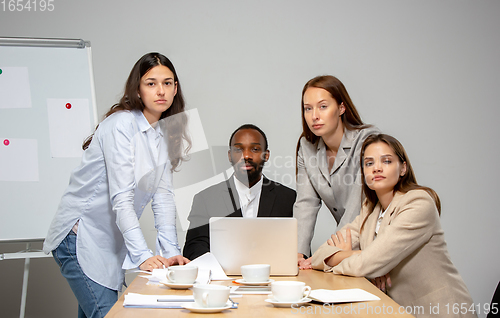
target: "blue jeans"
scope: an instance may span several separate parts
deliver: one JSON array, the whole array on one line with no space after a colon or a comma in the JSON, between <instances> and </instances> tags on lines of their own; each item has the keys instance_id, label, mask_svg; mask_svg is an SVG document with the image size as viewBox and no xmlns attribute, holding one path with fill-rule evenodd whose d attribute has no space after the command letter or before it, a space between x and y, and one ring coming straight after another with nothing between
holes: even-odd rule
<instances>
[{"instance_id":1,"label":"blue jeans","mask_svg":"<svg viewBox=\"0 0 500 318\"><path fill-rule=\"evenodd\" d=\"M117 291L105 287L93 281L85 275L78 262L76 255L76 240L77 236L71 231L60 244L56 249L51 252L59 266L62 274L68 282L73 292L77 299L79 305L78 312L78 318L103 318L118 299L118 295Z\"/></svg>"}]
</instances>

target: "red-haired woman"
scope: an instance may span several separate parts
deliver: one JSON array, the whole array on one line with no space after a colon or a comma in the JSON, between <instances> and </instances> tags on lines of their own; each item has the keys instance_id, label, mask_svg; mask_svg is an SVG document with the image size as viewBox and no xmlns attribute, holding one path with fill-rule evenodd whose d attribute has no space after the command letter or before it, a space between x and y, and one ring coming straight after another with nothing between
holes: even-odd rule
<instances>
[{"instance_id":1,"label":"red-haired woman","mask_svg":"<svg viewBox=\"0 0 500 318\"><path fill-rule=\"evenodd\" d=\"M304 269L309 267L308 262L304 262L304 257L311 254L311 242L318 213L323 201L340 227L352 221L359 213L361 205L361 186L359 162L360 150L362 143L367 136L375 132L379 132L377 128L363 123L346 89L341 81L333 76L318 76L308 81L303 88L301 108L303 131L297 145L297 178L296 182L297 198L294 208L294 215L298 220L298 262L300 267Z\"/></svg>"}]
</instances>

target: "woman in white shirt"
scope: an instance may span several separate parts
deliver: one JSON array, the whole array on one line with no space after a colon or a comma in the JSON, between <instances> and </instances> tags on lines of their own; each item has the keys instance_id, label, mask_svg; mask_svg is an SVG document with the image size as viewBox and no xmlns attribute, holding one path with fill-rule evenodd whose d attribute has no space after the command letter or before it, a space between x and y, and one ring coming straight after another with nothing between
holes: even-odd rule
<instances>
[{"instance_id":1,"label":"woman in white shirt","mask_svg":"<svg viewBox=\"0 0 500 318\"><path fill-rule=\"evenodd\" d=\"M126 83L124 95L106 114L104 119L83 145L84 153L80 166L72 172L69 185L64 193L44 243L44 251L52 254L76 296L79 304L79 317L104 317L117 299L117 293L124 283L124 270L134 268L150 271L156 268L189 262L180 254L175 227L176 210L173 196L172 173L183 160L184 151L181 140L191 143L185 129L187 120L184 110L185 106L180 84L174 67L168 58L158 53L148 53L138 60L131 71ZM156 250L163 256L155 255L147 246L138 221L145 207L151 200L157 234Z\"/></svg>"}]
</instances>

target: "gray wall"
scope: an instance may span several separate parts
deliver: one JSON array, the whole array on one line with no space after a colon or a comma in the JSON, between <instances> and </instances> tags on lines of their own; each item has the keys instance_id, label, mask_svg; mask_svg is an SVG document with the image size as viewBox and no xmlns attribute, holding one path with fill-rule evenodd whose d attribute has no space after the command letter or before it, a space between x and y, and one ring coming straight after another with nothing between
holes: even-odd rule
<instances>
[{"instance_id":1,"label":"gray wall","mask_svg":"<svg viewBox=\"0 0 500 318\"><path fill-rule=\"evenodd\" d=\"M179 73L189 108L198 108L210 146L223 146L234 129L242 123L253 122L268 134L272 158L266 170L268 176L294 188L294 150L300 131L300 96L302 87L307 80L319 74L334 74L344 82L364 120L397 137L406 147L420 183L434 188L440 195L443 205L442 221L452 259L462 275L476 303L488 303L500 278L500 256L495 246L500 240L500 215L497 207L500 173L493 160L500 157L498 146L499 129L496 123L500 114L497 98L500 69L500 37L500 1L388 1L175 1L67 1L56 1L54 12L0 12L0 34L4 36L84 38L92 43L98 109L101 116L119 98L129 71L138 58L148 51L160 51L172 59ZM76 317L76 304L52 259L34 260L29 288L27 317ZM22 261L0 261L1 286L0 295L2 317L17 317L22 276ZM335 225L331 217L322 210L313 243L316 247L334 231ZM192 160L174 180L197 178L189 175L200 161ZM149 221L142 220L149 241L155 236ZM0 252L20 247L2 244ZM179 239L183 243L185 234L180 230Z\"/></svg>"}]
</instances>

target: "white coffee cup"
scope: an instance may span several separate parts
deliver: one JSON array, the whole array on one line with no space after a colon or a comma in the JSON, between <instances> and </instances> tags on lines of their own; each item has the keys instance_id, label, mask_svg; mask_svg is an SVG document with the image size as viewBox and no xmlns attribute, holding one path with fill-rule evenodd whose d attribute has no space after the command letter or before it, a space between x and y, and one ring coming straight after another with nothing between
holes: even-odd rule
<instances>
[{"instance_id":1,"label":"white coffee cup","mask_svg":"<svg viewBox=\"0 0 500 318\"><path fill-rule=\"evenodd\" d=\"M178 284L193 284L195 281L198 274L198 267L190 265L179 265L173 266L168 267L166 275L167 278L170 282Z\"/></svg>"},{"instance_id":2,"label":"white coffee cup","mask_svg":"<svg viewBox=\"0 0 500 318\"><path fill-rule=\"evenodd\" d=\"M266 282L269 280L270 270L270 265L268 264L254 264L250 265L245 265L241 266L241 273L244 280L244 281L249 282Z\"/></svg>"},{"instance_id":3,"label":"white coffee cup","mask_svg":"<svg viewBox=\"0 0 500 318\"><path fill-rule=\"evenodd\" d=\"M296 281L276 281L271 284L271 291L273 296L277 301L284 302L297 302L304 298L304 297L308 297L311 291L311 286L306 286L304 282Z\"/></svg>"},{"instance_id":4,"label":"white coffee cup","mask_svg":"<svg viewBox=\"0 0 500 318\"><path fill-rule=\"evenodd\" d=\"M200 285L194 285L193 290L194 299L197 306L207 308L222 307L226 306L229 296L230 292L230 288L227 286L208 284Z\"/></svg>"}]
</instances>

